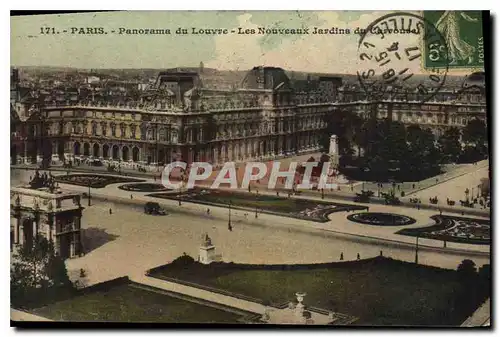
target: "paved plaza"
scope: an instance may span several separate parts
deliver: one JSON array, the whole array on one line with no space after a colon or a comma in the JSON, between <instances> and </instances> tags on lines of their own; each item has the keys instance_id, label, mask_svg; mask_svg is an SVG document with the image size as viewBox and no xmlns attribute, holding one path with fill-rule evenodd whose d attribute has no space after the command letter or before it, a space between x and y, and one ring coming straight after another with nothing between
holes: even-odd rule
<instances>
[{"instance_id":1,"label":"paved plaza","mask_svg":"<svg viewBox=\"0 0 500 337\"><path fill-rule=\"evenodd\" d=\"M357 253L363 259L377 256L382 252L386 256L410 262L415 261L415 238L396 234L399 229L425 227L434 222L430 218L436 211L380 205L368 205L373 212L389 212L403 214L417 220L415 224L407 226L369 226L346 220L347 212L331 213L327 223L318 223L261 213L256 220L253 212L232 210L232 231L228 231L228 209L221 207L210 206L210 215L206 213L207 206L185 202L180 207L176 200L162 200L146 197L147 193L122 191L117 187L122 184L114 184L100 189L92 189L92 206L88 207L84 198L83 203L85 207L82 220L83 240L87 255L66 261L70 277L74 280L79 278L79 270L83 268L87 275L83 282L87 286L123 276L148 284L152 281L144 276L146 270L168 263L185 253L197 258L202 235L206 233L211 237L223 261L252 264L291 264L318 263L339 261L341 253L346 261L357 259ZM472 259L478 267L490 262L488 245L475 245L459 243L447 243L446 249L440 241L428 239L419 239L418 263L451 269L455 269L463 259ZM144 202L153 200L159 202L170 213L165 216L146 215L143 211ZM12 183L26 182L33 173L29 171L14 171ZM87 187L64 184L60 184L61 188L82 192L88 192ZM214 302L223 303L228 299L215 297ZM271 314L272 320L285 319ZM208 299L216 295L205 294L203 298ZM249 311L262 312L262 307ZM183 288L184 293L195 291ZM162 284L164 289L173 286Z\"/></svg>"},{"instance_id":2,"label":"paved plaza","mask_svg":"<svg viewBox=\"0 0 500 337\"><path fill-rule=\"evenodd\" d=\"M489 170L488 161L485 164L477 165L475 170L469 173L417 192L409 196L408 198L420 198L422 202L427 201L431 198L438 196L439 204L446 205L446 199L449 198L459 204L459 200L466 200L465 190L469 189L470 193L469 198L473 196L476 197L479 192L478 190L478 186L481 182L481 178L489 178Z\"/></svg>"}]
</instances>

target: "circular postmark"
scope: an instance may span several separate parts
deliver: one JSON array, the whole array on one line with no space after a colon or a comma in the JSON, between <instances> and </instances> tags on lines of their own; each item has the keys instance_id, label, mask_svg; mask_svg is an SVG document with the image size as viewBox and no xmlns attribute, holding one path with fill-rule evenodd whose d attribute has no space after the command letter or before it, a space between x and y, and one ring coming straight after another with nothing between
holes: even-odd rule
<instances>
[{"instance_id":1,"label":"circular postmark","mask_svg":"<svg viewBox=\"0 0 500 337\"><path fill-rule=\"evenodd\" d=\"M403 12L398 12L385 15L371 23L366 29L361 32L358 47L358 58L359 70L357 74L359 82L369 100L393 100L426 102L436 95L445 83L448 71L449 55L445 38L431 22L416 14Z\"/></svg>"}]
</instances>

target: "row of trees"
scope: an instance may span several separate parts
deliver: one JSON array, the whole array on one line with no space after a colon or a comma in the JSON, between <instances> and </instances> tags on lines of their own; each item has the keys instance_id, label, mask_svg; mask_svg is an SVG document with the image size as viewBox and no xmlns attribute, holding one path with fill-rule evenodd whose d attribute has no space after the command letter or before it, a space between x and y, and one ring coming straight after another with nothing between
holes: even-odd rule
<instances>
[{"instance_id":1,"label":"row of trees","mask_svg":"<svg viewBox=\"0 0 500 337\"><path fill-rule=\"evenodd\" d=\"M331 134L336 134L339 140L339 151L341 155L340 168L343 173L349 176L356 174L364 178L379 180L386 178L422 178L438 173L441 164L453 162L471 162L485 158L488 153L486 125L483 121L476 119L472 120L461 130L454 127L448 128L437 140L431 130L427 129L415 124L407 126L401 122L385 119L381 120L373 118L364 119L360 116L344 109L328 121L328 130L325 136L325 145L328 149L327 136ZM348 169L354 167L360 169L358 173Z\"/></svg>"}]
</instances>

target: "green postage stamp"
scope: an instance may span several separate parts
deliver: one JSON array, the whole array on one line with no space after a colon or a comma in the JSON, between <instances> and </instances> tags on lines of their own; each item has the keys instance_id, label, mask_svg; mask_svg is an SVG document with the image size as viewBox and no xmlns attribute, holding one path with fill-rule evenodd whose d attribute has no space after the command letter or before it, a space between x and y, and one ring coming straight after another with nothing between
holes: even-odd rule
<instances>
[{"instance_id":1,"label":"green postage stamp","mask_svg":"<svg viewBox=\"0 0 500 337\"><path fill-rule=\"evenodd\" d=\"M448 52L448 58L439 60L433 58L433 54L432 46L426 45L426 50L424 64L425 68L429 68L431 64L433 68L444 68L448 67L449 70L458 69L484 69L484 45L482 21L481 11L424 11L423 16L427 24L432 24L441 35L446 45Z\"/></svg>"}]
</instances>

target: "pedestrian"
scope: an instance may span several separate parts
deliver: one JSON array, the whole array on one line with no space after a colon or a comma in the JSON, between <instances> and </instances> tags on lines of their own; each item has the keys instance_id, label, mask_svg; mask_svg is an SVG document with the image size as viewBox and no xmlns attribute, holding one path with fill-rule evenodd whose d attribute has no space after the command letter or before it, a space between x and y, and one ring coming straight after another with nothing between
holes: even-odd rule
<instances>
[{"instance_id":1,"label":"pedestrian","mask_svg":"<svg viewBox=\"0 0 500 337\"><path fill-rule=\"evenodd\" d=\"M210 210L211 209L207 208L207 215L210 215Z\"/></svg>"},{"instance_id":2,"label":"pedestrian","mask_svg":"<svg viewBox=\"0 0 500 337\"><path fill-rule=\"evenodd\" d=\"M276 196L279 197L279 193L280 192L276 191Z\"/></svg>"},{"instance_id":3,"label":"pedestrian","mask_svg":"<svg viewBox=\"0 0 500 337\"><path fill-rule=\"evenodd\" d=\"M440 215L442 215L442 211L439 207L439 211Z\"/></svg>"},{"instance_id":4,"label":"pedestrian","mask_svg":"<svg viewBox=\"0 0 500 337\"><path fill-rule=\"evenodd\" d=\"M232 232L232 227L229 223L228 228L228 230Z\"/></svg>"},{"instance_id":5,"label":"pedestrian","mask_svg":"<svg viewBox=\"0 0 500 337\"><path fill-rule=\"evenodd\" d=\"M112 213L112 209L110 207L109 212L110 216Z\"/></svg>"},{"instance_id":6,"label":"pedestrian","mask_svg":"<svg viewBox=\"0 0 500 337\"><path fill-rule=\"evenodd\" d=\"M343 261L344 260L344 256L342 251L340 255L340 260Z\"/></svg>"},{"instance_id":7,"label":"pedestrian","mask_svg":"<svg viewBox=\"0 0 500 337\"><path fill-rule=\"evenodd\" d=\"M133 199L133 195L131 193L130 198L131 199Z\"/></svg>"},{"instance_id":8,"label":"pedestrian","mask_svg":"<svg viewBox=\"0 0 500 337\"><path fill-rule=\"evenodd\" d=\"M357 253L357 260L360 260L360 255L361 254Z\"/></svg>"},{"instance_id":9,"label":"pedestrian","mask_svg":"<svg viewBox=\"0 0 500 337\"><path fill-rule=\"evenodd\" d=\"M381 249L380 251L380 255L382 258L383 254L383 251ZM359 254L358 253L358 255L359 255Z\"/></svg>"},{"instance_id":10,"label":"pedestrian","mask_svg":"<svg viewBox=\"0 0 500 337\"><path fill-rule=\"evenodd\" d=\"M415 189L415 184L412 184L412 189Z\"/></svg>"}]
</instances>

